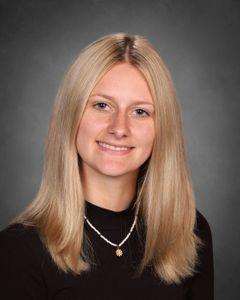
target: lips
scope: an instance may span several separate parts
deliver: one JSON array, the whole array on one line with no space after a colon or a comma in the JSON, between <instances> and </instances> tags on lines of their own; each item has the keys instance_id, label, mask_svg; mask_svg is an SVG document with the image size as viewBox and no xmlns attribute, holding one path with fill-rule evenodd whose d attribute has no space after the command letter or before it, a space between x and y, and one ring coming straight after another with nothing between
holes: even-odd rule
<instances>
[{"instance_id":1,"label":"lips","mask_svg":"<svg viewBox=\"0 0 240 300\"><path fill-rule=\"evenodd\" d=\"M96 141L98 144L99 142L115 147L125 147L131 149L135 147L124 145L117 145L109 143L102 141Z\"/></svg>"},{"instance_id":2,"label":"lips","mask_svg":"<svg viewBox=\"0 0 240 300\"><path fill-rule=\"evenodd\" d=\"M107 154L117 156L127 155L131 152L132 152L134 147L129 148L125 149L112 149L109 147L103 146L101 142L98 142L96 141L100 150Z\"/></svg>"}]
</instances>

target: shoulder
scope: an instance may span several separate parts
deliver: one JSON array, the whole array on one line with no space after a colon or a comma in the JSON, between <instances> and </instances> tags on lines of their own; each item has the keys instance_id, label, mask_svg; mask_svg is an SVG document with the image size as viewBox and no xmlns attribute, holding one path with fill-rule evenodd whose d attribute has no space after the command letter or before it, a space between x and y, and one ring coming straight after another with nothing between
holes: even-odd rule
<instances>
[{"instance_id":1,"label":"shoulder","mask_svg":"<svg viewBox=\"0 0 240 300\"><path fill-rule=\"evenodd\" d=\"M15 223L7 226L7 227L0 231L0 251L1 259L13 256L19 259L25 257L29 259L33 258L34 260L38 258L42 251L43 251L44 247L40 239L37 231L35 227L27 226L19 223Z\"/></svg>"},{"instance_id":2,"label":"shoulder","mask_svg":"<svg viewBox=\"0 0 240 300\"><path fill-rule=\"evenodd\" d=\"M25 241L30 240L36 239L37 235L37 231L35 227L26 226L26 225L19 223L14 223L9 225L2 230L0 232L0 243L6 242L7 243L14 242L17 238L18 240L20 239Z\"/></svg>"},{"instance_id":3,"label":"shoulder","mask_svg":"<svg viewBox=\"0 0 240 300\"><path fill-rule=\"evenodd\" d=\"M200 212L197 208L196 213L196 224L195 229L197 234L203 238L210 238L212 237L212 233L211 228L207 219L203 214L204 213Z\"/></svg>"},{"instance_id":4,"label":"shoulder","mask_svg":"<svg viewBox=\"0 0 240 300\"><path fill-rule=\"evenodd\" d=\"M210 257L212 257L213 253L213 245L212 232L209 222L205 216L197 209L196 219L195 230L196 235L201 239L202 245L200 245L199 252L200 255L207 255Z\"/></svg>"}]
</instances>

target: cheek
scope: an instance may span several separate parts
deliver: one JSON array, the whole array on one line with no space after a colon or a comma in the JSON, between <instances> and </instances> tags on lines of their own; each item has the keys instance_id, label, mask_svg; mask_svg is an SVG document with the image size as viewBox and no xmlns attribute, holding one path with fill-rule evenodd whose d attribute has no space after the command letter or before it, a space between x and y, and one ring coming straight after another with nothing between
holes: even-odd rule
<instances>
[{"instance_id":1,"label":"cheek","mask_svg":"<svg viewBox=\"0 0 240 300\"><path fill-rule=\"evenodd\" d=\"M135 132L136 132L136 135L139 145L146 145L146 147L151 147L153 143L155 135L155 132L154 123L152 122L148 124L146 124L143 126L139 126Z\"/></svg>"},{"instance_id":2,"label":"cheek","mask_svg":"<svg viewBox=\"0 0 240 300\"><path fill-rule=\"evenodd\" d=\"M77 144L80 145L84 145L84 147L87 147L89 142L93 142L97 139L98 135L98 134L101 130L102 127L101 122L97 121L94 117L89 114L85 114L82 119L80 123L77 135Z\"/></svg>"}]
</instances>

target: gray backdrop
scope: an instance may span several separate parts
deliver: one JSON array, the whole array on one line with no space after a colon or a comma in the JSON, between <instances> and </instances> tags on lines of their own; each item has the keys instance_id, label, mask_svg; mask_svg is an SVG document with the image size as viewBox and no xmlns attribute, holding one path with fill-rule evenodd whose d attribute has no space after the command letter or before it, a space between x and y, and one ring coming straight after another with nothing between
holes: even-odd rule
<instances>
[{"instance_id":1,"label":"gray backdrop","mask_svg":"<svg viewBox=\"0 0 240 300\"><path fill-rule=\"evenodd\" d=\"M39 186L42 172L44 143L53 102L59 84L64 72L81 48L103 35L116 32L125 32L145 35L156 47L170 68L181 104L189 162L197 201L197 206L207 219L212 229L215 267L215 291L216 299L232 300L238 298L239 254L240 241L239 234L239 186L239 121L240 112L238 83L240 71L239 64L240 42L240 1L176 1L130 1L103 1L99 0L75 1L19 1L1 1L0 31L1 43L0 61L1 101L0 124L1 128L0 165L1 169L0 176L1 197L0 208L0 223L1 229L32 200Z\"/></svg>"}]
</instances>

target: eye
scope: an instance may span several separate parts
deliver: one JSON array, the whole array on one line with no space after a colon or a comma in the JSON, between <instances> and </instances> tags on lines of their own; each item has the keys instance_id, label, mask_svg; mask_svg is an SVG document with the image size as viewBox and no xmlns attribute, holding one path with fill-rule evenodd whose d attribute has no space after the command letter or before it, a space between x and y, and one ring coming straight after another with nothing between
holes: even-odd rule
<instances>
[{"instance_id":1,"label":"eye","mask_svg":"<svg viewBox=\"0 0 240 300\"><path fill-rule=\"evenodd\" d=\"M109 105L107 103L103 102L100 102L96 103L92 106L94 107L98 110L100 111L104 111L107 109L104 109L108 106L109 108ZM140 118L149 116L150 114L146 111L140 108L137 108L135 111L139 112L137 113L137 117L141 117ZM139 113L140 111L140 115Z\"/></svg>"},{"instance_id":2,"label":"eye","mask_svg":"<svg viewBox=\"0 0 240 300\"><path fill-rule=\"evenodd\" d=\"M97 107L98 110L104 110L105 107L108 106L105 102L99 102L95 104L94 103L93 107Z\"/></svg>"},{"instance_id":3,"label":"eye","mask_svg":"<svg viewBox=\"0 0 240 300\"><path fill-rule=\"evenodd\" d=\"M139 108L134 111L138 111L139 113L139 111L145 113L143 114L138 114L138 116L143 117L149 116L149 113L144 110L140 108Z\"/></svg>"}]
</instances>

